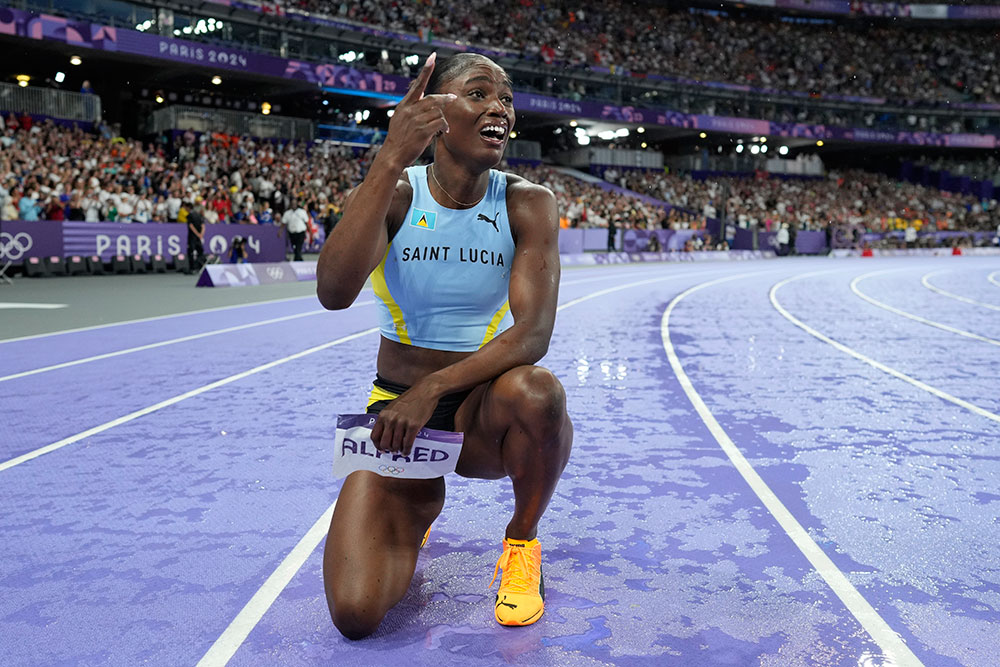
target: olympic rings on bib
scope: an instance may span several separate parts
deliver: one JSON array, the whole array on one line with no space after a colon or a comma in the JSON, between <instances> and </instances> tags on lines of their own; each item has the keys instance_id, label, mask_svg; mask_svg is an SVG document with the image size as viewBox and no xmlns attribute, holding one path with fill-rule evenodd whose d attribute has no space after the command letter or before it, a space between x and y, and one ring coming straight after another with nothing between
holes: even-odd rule
<instances>
[{"instance_id":1,"label":"olympic rings on bib","mask_svg":"<svg viewBox=\"0 0 1000 667\"><path fill-rule=\"evenodd\" d=\"M391 466L387 465L381 465L377 468L380 472L392 475L397 475L402 474L406 469L402 467Z\"/></svg>"}]
</instances>

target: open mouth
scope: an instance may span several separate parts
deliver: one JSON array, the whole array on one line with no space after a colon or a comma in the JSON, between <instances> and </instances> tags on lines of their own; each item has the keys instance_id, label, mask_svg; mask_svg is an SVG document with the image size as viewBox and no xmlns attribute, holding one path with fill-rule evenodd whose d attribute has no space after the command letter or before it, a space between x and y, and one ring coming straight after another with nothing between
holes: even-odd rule
<instances>
[{"instance_id":1,"label":"open mouth","mask_svg":"<svg viewBox=\"0 0 1000 667\"><path fill-rule=\"evenodd\" d=\"M496 146L502 146L507 134L507 128L500 125L493 124L485 126L480 132L480 135L486 143Z\"/></svg>"}]
</instances>

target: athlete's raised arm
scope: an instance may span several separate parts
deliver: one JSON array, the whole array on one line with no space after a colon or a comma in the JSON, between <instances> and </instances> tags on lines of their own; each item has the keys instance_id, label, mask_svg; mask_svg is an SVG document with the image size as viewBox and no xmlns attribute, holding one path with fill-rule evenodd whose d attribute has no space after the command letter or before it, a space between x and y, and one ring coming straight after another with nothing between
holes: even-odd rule
<instances>
[{"instance_id":1,"label":"athlete's raised arm","mask_svg":"<svg viewBox=\"0 0 1000 667\"><path fill-rule=\"evenodd\" d=\"M450 94L425 96L424 91L434 67L437 54L432 54L404 97L399 103L389 125L386 141L374 160L364 182L352 191L345 202L343 216L322 249L317 268L317 295L322 305L329 309L343 309L352 304L373 269L378 265L386 251L389 225L403 217L410 203L412 191L406 180L401 178L404 169L415 161L438 133L449 131L443 108L456 97Z\"/></svg>"}]
</instances>

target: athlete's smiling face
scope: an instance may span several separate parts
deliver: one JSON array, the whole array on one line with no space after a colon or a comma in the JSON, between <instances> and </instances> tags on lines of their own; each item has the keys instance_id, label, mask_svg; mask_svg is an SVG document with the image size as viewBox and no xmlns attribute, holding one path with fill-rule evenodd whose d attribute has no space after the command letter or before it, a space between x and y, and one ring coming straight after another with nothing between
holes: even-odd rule
<instances>
[{"instance_id":1,"label":"athlete's smiling face","mask_svg":"<svg viewBox=\"0 0 1000 667\"><path fill-rule=\"evenodd\" d=\"M473 158L491 167L497 164L501 159L515 121L513 105L513 94L509 79L503 69L486 59L480 63L476 63L462 70L442 87L441 93L454 93L457 99L446 107L445 116L449 124L449 132L443 138L450 152L460 154L471 153Z\"/></svg>"}]
</instances>

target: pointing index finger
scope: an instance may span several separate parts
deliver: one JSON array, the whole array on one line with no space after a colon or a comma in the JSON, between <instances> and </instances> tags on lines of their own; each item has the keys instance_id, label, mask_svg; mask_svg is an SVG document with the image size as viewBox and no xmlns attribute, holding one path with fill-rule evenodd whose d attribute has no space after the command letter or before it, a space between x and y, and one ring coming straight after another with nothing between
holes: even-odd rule
<instances>
[{"instance_id":1,"label":"pointing index finger","mask_svg":"<svg viewBox=\"0 0 1000 667\"><path fill-rule=\"evenodd\" d=\"M411 85L407 93L399 104L404 104L411 103L422 98L431 74L435 66L437 53L433 52L427 59L423 67L417 77Z\"/></svg>"}]
</instances>

